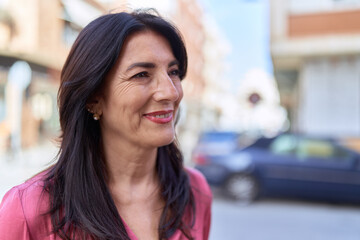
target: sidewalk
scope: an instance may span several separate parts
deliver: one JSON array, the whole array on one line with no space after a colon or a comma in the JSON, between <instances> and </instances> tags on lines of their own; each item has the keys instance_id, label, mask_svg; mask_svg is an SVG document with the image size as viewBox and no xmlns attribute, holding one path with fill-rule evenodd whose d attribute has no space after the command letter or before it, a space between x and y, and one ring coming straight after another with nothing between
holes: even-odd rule
<instances>
[{"instance_id":1,"label":"sidewalk","mask_svg":"<svg viewBox=\"0 0 360 240\"><path fill-rule=\"evenodd\" d=\"M16 185L20 184L48 166L49 166L56 155L58 150L54 143L48 142L32 148L24 150L19 154L15 156L10 154L0 154L0 201L6 192L12 187Z\"/></svg>"}]
</instances>

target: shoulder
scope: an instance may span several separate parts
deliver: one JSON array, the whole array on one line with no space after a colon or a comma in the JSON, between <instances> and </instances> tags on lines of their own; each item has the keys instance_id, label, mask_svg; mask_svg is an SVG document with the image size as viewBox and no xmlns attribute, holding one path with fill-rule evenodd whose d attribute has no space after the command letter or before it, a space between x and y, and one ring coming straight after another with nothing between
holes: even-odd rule
<instances>
[{"instance_id":1,"label":"shoulder","mask_svg":"<svg viewBox=\"0 0 360 240\"><path fill-rule=\"evenodd\" d=\"M32 203L31 199L33 199L38 196L42 193L43 185L43 183L42 178L43 174L39 174L30 179L23 183L10 189L5 195L2 200L0 209L3 211L7 209L7 208L11 208L13 204L21 203L21 204L25 202L28 204Z\"/></svg>"},{"instance_id":2,"label":"shoulder","mask_svg":"<svg viewBox=\"0 0 360 240\"><path fill-rule=\"evenodd\" d=\"M209 186L205 178L202 174L202 173L197 170L193 168L186 167L185 169L188 175L189 175L190 181L191 186L194 187L204 188L205 191L210 190Z\"/></svg>"},{"instance_id":3,"label":"shoulder","mask_svg":"<svg viewBox=\"0 0 360 240\"><path fill-rule=\"evenodd\" d=\"M20 198L19 188L15 187L8 191L5 195L0 205L0 239L7 239L11 240L20 239L29 239L30 234L28 230L27 223L23 213L23 210Z\"/></svg>"},{"instance_id":4,"label":"shoulder","mask_svg":"<svg viewBox=\"0 0 360 240\"><path fill-rule=\"evenodd\" d=\"M189 167L185 168L185 169L189 176L190 182L191 187L195 196L195 198L199 198L199 197L205 200L208 199L211 203L212 195L211 190L204 176L197 170L193 168L187 168Z\"/></svg>"},{"instance_id":5,"label":"shoulder","mask_svg":"<svg viewBox=\"0 0 360 240\"><path fill-rule=\"evenodd\" d=\"M195 218L195 222L192 228L192 234L195 239L208 239L210 229L211 221L211 215L212 195L211 190L204 176L198 170L191 168L185 168L185 169L189 176L191 188L194 196L195 204L195 212L196 210Z\"/></svg>"},{"instance_id":6,"label":"shoulder","mask_svg":"<svg viewBox=\"0 0 360 240\"><path fill-rule=\"evenodd\" d=\"M0 238L3 237L1 234L9 234L4 236L7 236L21 234L30 234L31 228L38 228L39 224L46 225L43 221L45 220L44 215L48 210L48 198L43 190L43 180L44 174L41 173L24 183L14 187L5 194L0 205ZM18 238L9 238L10 239L17 239Z\"/></svg>"},{"instance_id":7,"label":"shoulder","mask_svg":"<svg viewBox=\"0 0 360 240\"><path fill-rule=\"evenodd\" d=\"M9 198L18 198L18 199L24 206L22 207L29 206L30 206L38 202L42 197L43 193L44 181L45 174L46 173L42 172L21 184L10 189L8 193L4 196L3 202L5 202L6 203Z\"/></svg>"}]
</instances>

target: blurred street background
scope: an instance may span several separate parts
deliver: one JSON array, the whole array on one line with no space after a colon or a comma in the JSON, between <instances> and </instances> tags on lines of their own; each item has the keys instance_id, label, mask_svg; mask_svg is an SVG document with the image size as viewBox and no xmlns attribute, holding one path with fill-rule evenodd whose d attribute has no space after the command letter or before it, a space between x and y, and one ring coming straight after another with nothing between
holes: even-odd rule
<instances>
[{"instance_id":1,"label":"blurred street background","mask_svg":"<svg viewBox=\"0 0 360 240\"><path fill-rule=\"evenodd\" d=\"M183 35L189 55L189 70L183 83L184 95L177 132L186 165L195 167L202 171L214 189L213 220L210 240L235 239L265 240L270 239L360 240L360 0L159 0L155 1L141 0L0 0L0 199L13 186L19 184L50 165L56 156L60 131L56 101L61 69L73 42L83 27L102 14L121 10L152 7L176 24Z\"/></svg>"}]
</instances>

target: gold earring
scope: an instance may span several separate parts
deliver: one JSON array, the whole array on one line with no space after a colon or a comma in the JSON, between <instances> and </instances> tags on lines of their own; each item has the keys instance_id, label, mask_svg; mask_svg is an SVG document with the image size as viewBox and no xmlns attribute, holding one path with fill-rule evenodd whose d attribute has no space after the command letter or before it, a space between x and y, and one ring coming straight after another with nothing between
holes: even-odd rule
<instances>
[{"instance_id":1,"label":"gold earring","mask_svg":"<svg viewBox=\"0 0 360 240\"><path fill-rule=\"evenodd\" d=\"M100 115L96 113L93 114L93 119L97 121L98 120L100 119Z\"/></svg>"}]
</instances>

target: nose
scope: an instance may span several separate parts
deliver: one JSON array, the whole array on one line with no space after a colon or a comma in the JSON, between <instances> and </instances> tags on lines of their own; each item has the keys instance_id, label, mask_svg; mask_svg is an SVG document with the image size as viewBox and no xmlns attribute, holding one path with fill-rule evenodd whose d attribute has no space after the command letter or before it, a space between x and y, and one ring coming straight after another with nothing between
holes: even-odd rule
<instances>
[{"instance_id":1,"label":"nose","mask_svg":"<svg viewBox=\"0 0 360 240\"><path fill-rule=\"evenodd\" d=\"M167 73L160 76L159 76L157 80L157 84L156 91L154 95L154 99L157 101L170 101L174 102L178 100L181 96L181 92L182 90L180 82L176 83L173 80ZM175 80L178 81L180 80Z\"/></svg>"}]
</instances>

